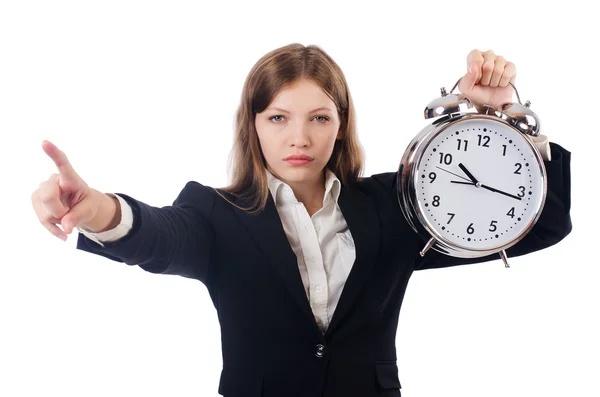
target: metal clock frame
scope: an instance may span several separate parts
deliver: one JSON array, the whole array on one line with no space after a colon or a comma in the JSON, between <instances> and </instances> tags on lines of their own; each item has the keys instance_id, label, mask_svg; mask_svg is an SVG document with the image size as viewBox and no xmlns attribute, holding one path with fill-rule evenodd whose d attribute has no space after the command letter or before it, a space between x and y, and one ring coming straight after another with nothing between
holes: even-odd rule
<instances>
[{"instance_id":1,"label":"metal clock frame","mask_svg":"<svg viewBox=\"0 0 600 397\"><path fill-rule=\"evenodd\" d=\"M450 113L436 120L431 124L425 127L412 141L408 146L402 158L397 175L397 190L398 202L405 217L413 229L420 235L427 233L430 237L420 254L422 258L430 247L441 253L457 257L474 258L499 253L506 267L509 268L505 250L522 240L533 227L539 218L545 204L547 191L547 175L541 154L527 135L514 127L501 115L492 115L471 112L469 113ZM486 119L503 124L522 135L531 151L533 152L542 176L543 190L542 198L533 218L517 238L497 248L480 250L467 248L446 239L428 220L420 209L418 196L416 187L419 179L416 169L426 149L433 140L447 129L459 122L473 119Z\"/></svg>"}]
</instances>

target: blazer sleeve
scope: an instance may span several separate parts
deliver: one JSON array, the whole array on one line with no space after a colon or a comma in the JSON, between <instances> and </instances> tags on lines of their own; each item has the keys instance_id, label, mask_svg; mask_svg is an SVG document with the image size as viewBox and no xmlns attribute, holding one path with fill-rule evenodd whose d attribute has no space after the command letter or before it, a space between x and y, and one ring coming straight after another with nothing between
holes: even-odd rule
<instances>
[{"instance_id":1,"label":"blazer sleeve","mask_svg":"<svg viewBox=\"0 0 600 397\"><path fill-rule=\"evenodd\" d=\"M541 214L533 228L517 243L506 250L508 259L540 250L556 244L569 234L572 229L572 224L570 214L571 199L570 164L571 153L556 143L550 141L551 161L543 160L547 173L547 194L545 203ZM422 257L417 253L415 263L415 270L419 270L485 262L500 259L499 253L477 258L459 258L446 255L431 249Z\"/></svg>"},{"instance_id":2,"label":"blazer sleeve","mask_svg":"<svg viewBox=\"0 0 600 397\"><path fill-rule=\"evenodd\" d=\"M130 265L137 265L144 270L153 273L177 275L198 280L206 284L213 265L213 251L215 235L212 223L212 214L216 200L211 188L191 180L185 185L171 206L154 207L123 193L118 193L131 207L133 214L133 222L131 230L124 236L116 241L103 242L103 247L81 233L78 237L76 248Z\"/></svg>"}]
</instances>

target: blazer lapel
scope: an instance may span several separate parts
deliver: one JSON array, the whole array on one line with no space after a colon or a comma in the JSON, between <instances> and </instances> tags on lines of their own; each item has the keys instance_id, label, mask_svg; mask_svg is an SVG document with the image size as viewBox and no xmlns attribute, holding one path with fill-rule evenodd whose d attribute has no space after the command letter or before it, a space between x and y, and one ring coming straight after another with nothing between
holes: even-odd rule
<instances>
[{"instance_id":1,"label":"blazer lapel","mask_svg":"<svg viewBox=\"0 0 600 397\"><path fill-rule=\"evenodd\" d=\"M347 223L355 244L356 254L356 260L348 277L325 336L331 333L351 307L365 281L372 270L377 258L380 236L380 229L376 210L373 201L362 192L342 184L338 200L338 204ZM237 208L233 209L240 222L246 227L249 233L281 278L302 311L313 325L316 330L321 336L321 332L316 322L302 282L297 263L297 258L289 243L271 194L270 193L264 212L258 215L250 215ZM246 207L250 206L250 201L235 198L229 195L238 206Z\"/></svg>"},{"instance_id":2,"label":"blazer lapel","mask_svg":"<svg viewBox=\"0 0 600 397\"><path fill-rule=\"evenodd\" d=\"M297 258L289 243L271 194L270 193L264 212L258 215L250 215L239 209L234 208L234 212L256 243L285 284L302 311L314 325L316 332L322 334L316 322L306 295L297 263ZM243 207L249 207L251 201L234 198L235 203Z\"/></svg>"}]
</instances>

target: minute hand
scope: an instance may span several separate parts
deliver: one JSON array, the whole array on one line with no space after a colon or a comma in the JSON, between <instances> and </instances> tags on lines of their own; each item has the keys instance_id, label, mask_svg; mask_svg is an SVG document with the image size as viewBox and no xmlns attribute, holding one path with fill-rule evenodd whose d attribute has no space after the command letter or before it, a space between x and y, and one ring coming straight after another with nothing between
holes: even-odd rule
<instances>
[{"instance_id":1,"label":"minute hand","mask_svg":"<svg viewBox=\"0 0 600 397\"><path fill-rule=\"evenodd\" d=\"M518 200L521 200L521 197L516 196L499 190L486 185L481 184L483 185L480 186L482 187L489 190L493 192L496 192L507 196Z\"/></svg>"}]
</instances>

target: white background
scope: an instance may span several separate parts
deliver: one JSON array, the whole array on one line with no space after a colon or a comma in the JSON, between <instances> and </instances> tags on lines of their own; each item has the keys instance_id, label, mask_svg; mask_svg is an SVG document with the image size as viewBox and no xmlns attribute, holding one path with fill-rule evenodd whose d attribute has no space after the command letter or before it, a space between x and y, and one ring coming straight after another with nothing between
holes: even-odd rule
<instances>
[{"instance_id":1,"label":"white background","mask_svg":"<svg viewBox=\"0 0 600 397\"><path fill-rule=\"evenodd\" d=\"M0 8L0 118L3 227L0 232L0 396L216 396L222 362L219 323L206 288L196 280L154 274L75 249L77 230L64 243L40 225L31 205L30 194L57 169L40 147L46 138L65 152L76 170L92 187L105 192L122 192L154 206L169 206L189 179L216 187L228 185L227 160L232 143L234 114L247 73L262 54L291 42L319 45L332 56L345 73L357 109L359 136L367 154L365 175L396 170L406 145L426 125L422 109L445 87L449 90L466 71L466 56L472 49L491 50L517 64L517 90L541 119L543 133L572 152L572 234L552 248L510 260L510 270L499 261L415 273L409 284L400 317L397 340L398 362L403 397L440 396L565 396L591 397L600 395L599 259L595 256L598 220L597 51L598 23L581 1L570 1L561 7L523 2L369 2L255 2L131 1L2 1Z\"/></svg>"}]
</instances>

